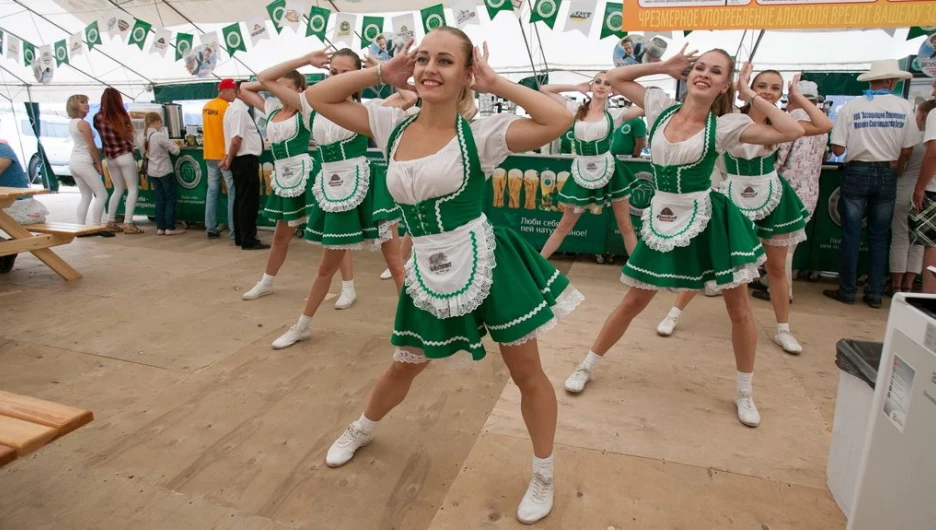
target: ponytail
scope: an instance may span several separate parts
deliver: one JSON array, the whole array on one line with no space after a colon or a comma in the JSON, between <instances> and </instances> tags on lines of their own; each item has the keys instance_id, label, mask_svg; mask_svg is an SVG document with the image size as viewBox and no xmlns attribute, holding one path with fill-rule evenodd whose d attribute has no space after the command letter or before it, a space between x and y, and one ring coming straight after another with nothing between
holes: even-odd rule
<instances>
[{"instance_id":1,"label":"ponytail","mask_svg":"<svg viewBox=\"0 0 936 530\"><path fill-rule=\"evenodd\" d=\"M734 104L736 95L734 83L731 83L727 91L719 95L712 104L710 111L718 117L729 114L733 112L735 107ZM729 66L728 79L732 81L735 71L735 62L731 55L727 52L717 48L710 51L722 54L728 60Z\"/></svg>"},{"instance_id":2,"label":"ponytail","mask_svg":"<svg viewBox=\"0 0 936 530\"><path fill-rule=\"evenodd\" d=\"M475 93L473 89L466 87L461 91L457 105L457 112L467 120L471 120L473 118L477 111L474 100L475 96Z\"/></svg>"}]
</instances>

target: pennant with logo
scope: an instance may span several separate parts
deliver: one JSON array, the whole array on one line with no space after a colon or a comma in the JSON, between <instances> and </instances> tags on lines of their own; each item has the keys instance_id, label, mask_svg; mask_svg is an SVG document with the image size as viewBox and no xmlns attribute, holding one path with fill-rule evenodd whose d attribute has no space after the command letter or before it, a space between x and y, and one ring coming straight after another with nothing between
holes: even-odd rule
<instances>
[{"instance_id":1,"label":"pennant with logo","mask_svg":"<svg viewBox=\"0 0 936 530\"><path fill-rule=\"evenodd\" d=\"M36 55L36 47L29 42L24 40L22 42L23 58L24 66L30 67L37 58Z\"/></svg>"},{"instance_id":2,"label":"pennant with logo","mask_svg":"<svg viewBox=\"0 0 936 530\"><path fill-rule=\"evenodd\" d=\"M69 58L73 58L84 53L84 44L83 37L82 33L77 33L70 36L68 42L68 54Z\"/></svg>"},{"instance_id":3,"label":"pennant with logo","mask_svg":"<svg viewBox=\"0 0 936 530\"><path fill-rule=\"evenodd\" d=\"M15 60L18 60L22 41L18 38L12 35L7 34L6 39L7 37L6 45L7 43L6 54L7 58Z\"/></svg>"},{"instance_id":4,"label":"pennant with logo","mask_svg":"<svg viewBox=\"0 0 936 530\"><path fill-rule=\"evenodd\" d=\"M194 45L194 37L192 34L180 33L176 33L176 49L175 60L177 61L185 58L193 51Z\"/></svg>"},{"instance_id":5,"label":"pennant with logo","mask_svg":"<svg viewBox=\"0 0 936 530\"><path fill-rule=\"evenodd\" d=\"M477 10L475 0L453 0L450 5L454 15L456 26L460 28L463 28L468 25L478 25L479 23Z\"/></svg>"},{"instance_id":6,"label":"pennant with logo","mask_svg":"<svg viewBox=\"0 0 936 530\"><path fill-rule=\"evenodd\" d=\"M343 13L336 13L336 22L332 39L333 44L337 44L343 42L349 46L353 46L353 40L357 17L353 14Z\"/></svg>"},{"instance_id":7,"label":"pennant with logo","mask_svg":"<svg viewBox=\"0 0 936 530\"><path fill-rule=\"evenodd\" d=\"M415 38L415 30L416 24L414 14L408 13L391 18L392 30L395 36L395 40L398 40L404 43L411 39Z\"/></svg>"},{"instance_id":8,"label":"pennant with logo","mask_svg":"<svg viewBox=\"0 0 936 530\"><path fill-rule=\"evenodd\" d=\"M266 22L264 19L257 18L247 22L247 26L252 45L254 48L262 40L268 40L270 36Z\"/></svg>"},{"instance_id":9,"label":"pennant with logo","mask_svg":"<svg viewBox=\"0 0 936 530\"><path fill-rule=\"evenodd\" d=\"M53 68L55 59L53 45L44 45L37 48L37 60L39 61L40 65L43 70Z\"/></svg>"},{"instance_id":10,"label":"pennant with logo","mask_svg":"<svg viewBox=\"0 0 936 530\"><path fill-rule=\"evenodd\" d=\"M238 51L246 52L247 51L240 27L240 22L236 22L223 28L222 33L227 52L232 56Z\"/></svg>"},{"instance_id":11,"label":"pennant with logo","mask_svg":"<svg viewBox=\"0 0 936 530\"><path fill-rule=\"evenodd\" d=\"M587 37L589 34L594 18L597 0L571 0L570 7L563 30L567 32L570 31L578 31Z\"/></svg>"},{"instance_id":12,"label":"pennant with logo","mask_svg":"<svg viewBox=\"0 0 936 530\"><path fill-rule=\"evenodd\" d=\"M293 0L288 0L286 6L285 11L280 20L280 26L283 28L289 27L294 31L298 32L302 18L302 11L304 10L304 6L300 6L300 2Z\"/></svg>"},{"instance_id":13,"label":"pennant with logo","mask_svg":"<svg viewBox=\"0 0 936 530\"><path fill-rule=\"evenodd\" d=\"M384 19L383 17L364 16L362 21L361 42L361 47L364 48L368 47L377 37L383 33Z\"/></svg>"},{"instance_id":14,"label":"pennant with logo","mask_svg":"<svg viewBox=\"0 0 936 530\"><path fill-rule=\"evenodd\" d=\"M88 48L90 50L96 45L101 45L102 43L99 27L98 21L93 21L86 27L84 33Z\"/></svg>"},{"instance_id":15,"label":"pennant with logo","mask_svg":"<svg viewBox=\"0 0 936 530\"><path fill-rule=\"evenodd\" d=\"M623 29L623 18L622 11L623 7L622 3L607 3L604 15L600 37L600 40L612 35L618 38L622 38L628 34Z\"/></svg>"},{"instance_id":16,"label":"pennant with logo","mask_svg":"<svg viewBox=\"0 0 936 530\"><path fill-rule=\"evenodd\" d=\"M220 49L219 42L219 37L217 32L210 32L202 34L199 38L200 43L206 47L211 49L213 53L217 53Z\"/></svg>"},{"instance_id":17,"label":"pennant with logo","mask_svg":"<svg viewBox=\"0 0 936 530\"><path fill-rule=\"evenodd\" d=\"M143 50L145 41L152 26L148 23L137 18L130 34L128 45L134 45L138 46L140 50Z\"/></svg>"},{"instance_id":18,"label":"pennant with logo","mask_svg":"<svg viewBox=\"0 0 936 530\"><path fill-rule=\"evenodd\" d=\"M32 64L32 68L36 81L44 85L51 84L54 74L55 67L54 60L54 53L52 45L43 45L34 50L34 60Z\"/></svg>"},{"instance_id":19,"label":"pennant with logo","mask_svg":"<svg viewBox=\"0 0 936 530\"><path fill-rule=\"evenodd\" d=\"M331 10L317 6L311 6L308 16L308 21L306 33L306 37L313 36L317 37L320 41L324 43L326 39L326 32L329 18L331 14Z\"/></svg>"},{"instance_id":20,"label":"pennant with logo","mask_svg":"<svg viewBox=\"0 0 936 530\"><path fill-rule=\"evenodd\" d=\"M906 40L910 40L918 37L927 35L931 33L936 30L936 26L916 26L910 28L908 35Z\"/></svg>"},{"instance_id":21,"label":"pennant with logo","mask_svg":"<svg viewBox=\"0 0 936 530\"><path fill-rule=\"evenodd\" d=\"M266 8L275 29L278 34L282 31L282 27L281 22L286 12L286 0L274 0L266 6Z\"/></svg>"},{"instance_id":22,"label":"pennant with logo","mask_svg":"<svg viewBox=\"0 0 936 530\"><path fill-rule=\"evenodd\" d=\"M171 38L171 31L164 29L156 29L154 35L149 51L150 55L156 53L163 57L165 57L170 46Z\"/></svg>"},{"instance_id":23,"label":"pennant with logo","mask_svg":"<svg viewBox=\"0 0 936 530\"><path fill-rule=\"evenodd\" d=\"M543 22L551 29L553 29L558 16L559 8L561 0L537 0L532 9L530 20L531 23L536 22Z\"/></svg>"},{"instance_id":24,"label":"pennant with logo","mask_svg":"<svg viewBox=\"0 0 936 530\"><path fill-rule=\"evenodd\" d=\"M68 64L69 60L68 53L68 46L67 42L64 38L63 40L57 41L54 45L54 53L56 62L56 66L60 66L63 64Z\"/></svg>"},{"instance_id":25,"label":"pennant with logo","mask_svg":"<svg viewBox=\"0 0 936 530\"><path fill-rule=\"evenodd\" d=\"M424 31L427 34L433 30L433 29L447 25L445 17L444 9L442 4L437 4L421 10L420 13Z\"/></svg>"},{"instance_id":26,"label":"pennant with logo","mask_svg":"<svg viewBox=\"0 0 936 530\"><path fill-rule=\"evenodd\" d=\"M512 12L514 8L511 0L483 0L490 19L493 20L498 13L502 11L508 11Z\"/></svg>"},{"instance_id":27,"label":"pennant with logo","mask_svg":"<svg viewBox=\"0 0 936 530\"><path fill-rule=\"evenodd\" d=\"M109 16L107 19L107 31L111 37L119 36L122 41L126 40L132 24L130 16L122 12L118 12Z\"/></svg>"}]
</instances>

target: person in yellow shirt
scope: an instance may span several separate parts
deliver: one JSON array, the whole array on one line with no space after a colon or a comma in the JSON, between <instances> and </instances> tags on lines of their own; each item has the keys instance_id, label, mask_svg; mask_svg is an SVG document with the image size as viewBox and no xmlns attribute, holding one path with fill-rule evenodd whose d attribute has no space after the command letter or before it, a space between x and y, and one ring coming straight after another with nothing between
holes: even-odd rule
<instances>
[{"instance_id":1,"label":"person in yellow shirt","mask_svg":"<svg viewBox=\"0 0 936 530\"><path fill-rule=\"evenodd\" d=\"M235 189L233 175L230 169L221 169L219 163L226 157L226 147L224 139L223 122L224 115L229 105L236 97L236 83L231 79L223 79L218 86L219 93L217 98L210 100L203 108L203 156L207 169L208 188L205 209L205 226L208 239L214 239L219 238L217 218L217 205L220 189L220 180L223 175L228 192L227 217L231 238L235 238L235 228L233 222L233 210Z\"/></svg>"}]
</instances>

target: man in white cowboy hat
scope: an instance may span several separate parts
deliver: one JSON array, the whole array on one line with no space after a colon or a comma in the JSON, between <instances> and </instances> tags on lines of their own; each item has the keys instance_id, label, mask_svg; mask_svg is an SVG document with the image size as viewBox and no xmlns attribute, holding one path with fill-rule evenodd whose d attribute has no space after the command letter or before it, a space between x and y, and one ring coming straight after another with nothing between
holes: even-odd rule
<instances>
[{"instance_id":1,"label":"man in white cowboy hat","mask_svg":"<svg viewBox=\"0 0 936 530\"><path fill-rule=\"evenodd\" d=\"M880 307L883 293L883 285L888 266L887 259L890 231L895 202L898 168L909 156L919 137L911 102L892 94L899 80L911 79L912 75L900 69L897 60L872 61L870 71L859 76L856 80L869 82L871 88L865 91L865 95L851 100L840 109L832 133L833 152L837 156L846 155L838 206L842 228L840 284L838 289L823 291L826 296L847 304L853 304L857 296L857 268L863 218L867 215L869 254L868 283L865 288L863 302L874 308Z\"/></svg>"}]
</instances>

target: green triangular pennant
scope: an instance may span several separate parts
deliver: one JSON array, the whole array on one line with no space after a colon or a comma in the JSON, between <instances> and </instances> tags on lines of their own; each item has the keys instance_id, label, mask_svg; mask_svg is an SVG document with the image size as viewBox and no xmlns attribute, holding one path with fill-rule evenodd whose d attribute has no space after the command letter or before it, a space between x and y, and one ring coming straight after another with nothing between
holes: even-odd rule
<instances>
[{"instance_id":1,"label":"green triangular pennant","mask_svg":"<svg viewBox=\"0 0 936 530\"><path fill-rule=\"evenodd\" d=\"M364 16L363 18L361 36L361 47L364 48L369 46L383 31L384 21L383 17Z\"/></svg>"},{"instance_id":2,"label":"green triangular pennant","mask_svg":"<svg viewBox=\"0 0 936 530\"><path fill-rule=\"evenodd\" d=\"M68 64L69 60L68 55L68 48L67 41L64 39L59 41L54 44L54 53L57 67L63 64Z\"/></svg>"},{"instance_id":3,"label":"green triangular pennant","mask_svg":"<svg viewBox=\"0 0 936 530\"><path fill-rule=\"evenodd\" d=\"M151 24L141 20L137 19L130 33L128 45L137 45L142 51L147 36L151 28Z\"/></svg>"},{"instance_id":4,"label":"green triangular pennant","mask_svg":"<svg viewBox=\"0 0 936 530\"><path fill-rule=\"evenodd\" d=\"M236 22L223 28L222 33L223 38L227 51L232 57L236 51L247 51L239 22Z\"/></svg>"},{"instance_id":5,"label":"green triangular pennant","mask_svg":"<svg viewBox=\"0 0 936 530\"><path fill-rule=\"evenodd\" d=\"M511 0L483 0L490 19L493 20L497 13L503 11L513 11L513 4Z\"/></svg>"},{"instance_id":6,"label":"green triangular pennant","mask_svg":"<svg viewBox=\"0 0 936 530\"><path fill-rule=\"evenodd\" d=\"M176 36L176 49L175 60L177 61L187 56L193 49L194 36L192 34L178 33Z\"/></svg>"},{"instance_id":7,"label":"green triangular pennant","mask_svg":"<svg viewBox=\"0 0 936 530\"><path fill-rule=\"evenodd\" d=\"M282 30L281 20L286 11L286 0L274 0L266 6L266 8L278 35Z\"/></svg>"},{"instance_id":8,"label":"green triangular pennant","mask_svg":"<svg viewBox=\"0 0 936 530\"><path fill-rule=\"evenodd\" d=\"M623 29L623 24L622 3L607 3L605 12L603 18L600 39L613 35L621 39L628 34Z\"/></svg>"},{"instance_id":9,"label":"green triangular pennant","mask_svg":"<svg viewBox=\"0 0 936 530\"><path fill-rule=\"evenodd\" d=\"M314 36L319 38L323 42L325 42L327 25L331 14L331 11L325 8L316 6L312 6L308 15L308 24L306 34L306 36Z\"/></svg>"},{"instance_id":10,"label":"green triangular pennant","mask_svg":"<svg viewBox=\"0 0 936 530\"><path fill-rule=\"evenodd\" d=\"M22 49L24 64L25 67L30 67L36 58L36 50L35 46L27 41L23 40L22 43Z\"/></svg>"},{"instance_id":11,"label":"green triangular pennant","mask_svg":"<svg viewBox=\"0 0 936 530\"><path fill-rule=\"evenodd\" d=\"M92 21L85 29L85 39L87 43L88 49L90 50L96 45L101 45L102 43L97 21Z\"/></svg>"},{"instance_id":12,"label":"green triangular pennant","mask_svg":"<svg viewBox=\"0 0 936 530\"><path fill-rule=\"evenodd\" d=\"M906 40L910 40L920 36L924 36L929 34L933 32L936 27L930 26L922 27L916 26L910 28L908 35Z\"/></svg>"},{"instance_id":13,"label":"green triangular pennant","mask_svg":"<svg viewBox=\"0 0 936 530\"><path fill-rule=\"evenodd\" d=\"M435 28L447 25L445 17L444 9L442 4L437 4L421 10L420 13L423 25L424 32L427 34Z\"/></svg>"},{"instance_id":14,"label":"green triangular pennant","mask_svg":"<svg viewBox=\"0 0 936 530\"><path fill-rule=\"evenodd\" d=\"M553 29L556 21L561 0L538 0L533 7L531 14L530 22L542 21L551 29Z\"/></svg>"}]
</instances>

